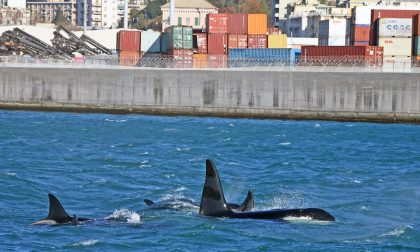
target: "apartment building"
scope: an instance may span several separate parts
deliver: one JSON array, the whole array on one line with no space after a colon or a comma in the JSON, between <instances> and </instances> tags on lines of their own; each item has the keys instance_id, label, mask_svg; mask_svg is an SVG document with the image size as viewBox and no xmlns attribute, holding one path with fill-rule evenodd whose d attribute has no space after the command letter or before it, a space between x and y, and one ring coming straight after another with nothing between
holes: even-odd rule
<instances>
[{"instance_id":1,"label":"apartment building","mask_svg":"<svg viewBox=\"0 0 420 252\"><path fill-rule=\"evenodd\" d=\"M40 23L52 23L56 16L59 9L61 10L66 20L75 25L76 23L76 0L28 0L26 3L28 9L29 9L31 17L31 24Z\"/></svg>"},{"instance_id":2,"label":"apartment building","mask_svg":"<svg viewBox=\"0 0 420 252\"><path fill-rule=\"evenodd\" d=\"M206 22L206 18L207 14L214 13L218 13L218 8L214 6L208 2L204 0L176 0L175 5L174 14L177 25L181 25L192 26L196 30L206 30L207 27ZM169 12L170 4L168 3L161 6L162 14L162 32L169 26Z\"/></svg>"}]
</instances>

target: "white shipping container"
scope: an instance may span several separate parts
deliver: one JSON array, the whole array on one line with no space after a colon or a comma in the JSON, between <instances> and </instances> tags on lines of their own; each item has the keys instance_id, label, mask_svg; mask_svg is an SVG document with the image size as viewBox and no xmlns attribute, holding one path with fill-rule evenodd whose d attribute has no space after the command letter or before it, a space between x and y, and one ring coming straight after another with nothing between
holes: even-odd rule
<instances>
[{"instance_id":1,"label":"white shipping container","mask_svg":"<svg viewBox=\"0 0 420 252\"><path fill-rule=\"evenodd\" d=\"M156 53L160 52L161 44L161 33L156 31L150 30L146 30L148 31L142 31L141 34L141 51L144 52Z\"/></svg>"},{"instance_id":2,"label":"white shipping container","mask_svg":"<svg viewBox=\"0 0 420 252\"><path fill-rule=\"evenodd\" d=\"M378 45L379 46L383 47L383 51L384 56L411 56L412 46L412 42L411 38L379 38Z\"/></svg>"},{"instance_id":3,"label":"white shipping container","mask_svg":"<svg viewBox=\"0 0 420 252\"><path fill-rule=\"evenodd\" d=\"M375 7L369 6L355 6L353 10L352 19L353 24L360 25L370 25L371 15L371 10Z\"/></svg>"},{"instance_id":4,"label":"white shipping container","mask_svg":"<svg viewBox=\"0 0 420 252\"><path fill-rule=\"evenodd\" d=\"M381 37L411 37L412 35L412 19L410 18L381 18L380 20L379 18L379 23L378 36Z\"/></svg>"},{"instance_id":5,"label":"white shipping container","mask_svg":"<svg viewBox=\"0 0 420 252\"><path fill-rule=\"evenodd\" d=\"M319 45L322 46L345 46L346 44L346 37L344 36L340 37L325 37L319 38Z\"/></svg>"},{"instance_id":6,"label":"white shipping container","mask_svg":"<svg viewBox=\"0 0 420 252\"><path fill-rule=\"evenodd\" d=\"M322 38L329 37L344 37L346 36L347 26L347 22L345 18L340 18L342 19L332 19L320 21L319 26L319 37L324 37Z\"/></svg>"},{"instance_id":7,"label":"white shipping container","mask_svg":"<svg viewBox=\"0 0 420 252\"><path fill-rule=\"evenodd\" d=\"M411 57L403 56L398 56L396 57L384 57L383 60L383 71L386 72L411 72L411 66L412 62L411 61Z\"/></svg>"}]
</instances>

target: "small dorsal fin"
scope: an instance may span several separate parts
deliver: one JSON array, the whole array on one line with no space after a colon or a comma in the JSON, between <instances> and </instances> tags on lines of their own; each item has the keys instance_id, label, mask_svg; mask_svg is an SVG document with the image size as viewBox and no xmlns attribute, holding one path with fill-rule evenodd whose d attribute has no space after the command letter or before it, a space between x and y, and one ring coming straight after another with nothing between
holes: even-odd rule
<instances>
[{"instance_id":1,"label":"small dorsal fin","mask_svg":"<svg viewBox=\"0 0 420 252\"><path fill-rule=\"evenodd\" d=\"M249 190L247 195L245 199L241 205L242 212L243 211L248 211L252 210L252 209L254 206L254 200L253 193Z\"/></svg>"},{"instance_id":2,"label":"small dorsal fin","mask_svg":"<svg viewBox=\"0 0 420 252\"><path fill-rule=\"evenodd\" d=\"M56 221L58 223L63 223L67 222L70 218L70 217L65 211L58 199L53 195L52 194L48 194L50 204L49 209L49 213L47 219Z\"/></svg>"},{"instance_id":3,"label":"small dorsal fin","mask_svg":"<svg viewBox=\"0 0 420 252\"><path fill-rule=\"evenodd\" d=\"M144 202L149 206L151 206L155 204L154 202L148 199L144 199Z\"/></svg>"},{"instance_id":4,"label":"small dorsal fin","mask_svg":"<svg viewBox=\"0 0 420 252\"><path fill-rule=\"evenodd\" d=\"M209 216L216 216L214 217L222 216L226 216L226 214L231 212L227 205L222 188L217 170L214 164L211 160L206 160L206 176L200 206L200 212L199 210L200 215Z\"/></svg>"}]
</instances>

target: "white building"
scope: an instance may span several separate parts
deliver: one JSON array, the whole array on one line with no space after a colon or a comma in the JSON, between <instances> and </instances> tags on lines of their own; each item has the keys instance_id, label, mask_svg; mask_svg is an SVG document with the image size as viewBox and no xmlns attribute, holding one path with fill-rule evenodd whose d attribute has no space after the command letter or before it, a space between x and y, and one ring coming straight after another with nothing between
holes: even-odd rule
<instances>
[{"instance_id":1,"label":"white building","mask_svg":"<svg viewBox=\"0 0 420 252\"><path fill-rule=\"evenodd\" d=\"M5 6L13 8L17 8L21 9L26 8L26 0L0 0L0 8L1 6L2 8L2 4L1 2L3 2L3 6Z\"/></svg>"},{"instance_id":2,"label":"white building","mask_svg":"<svg viewBox=\"0 0 420 252\"><path fill-rule=\"evenodd\" d=\"M114 28L118 27L119 16L118 15L118 4L119 0L102 0L102 4L101 9L102 7L101 23L102 21L101 27L106 28L110 28L110 27Z\"/></svg>"},{"instance_id":3,"label":"white building","mask_svg":"<svg viewBox=\"0 0 420 252\"><path fill-rule=\"evenodd\" d=\"M214 13L218 13L218 9L214 6L208 2L204 0L176 0L174 14L177 25L182 25L191 26L196 29L206 30L206 18L207 14ZM169 12L170 4L168 3L161 6L162 14L162 32L169 26Z\"/></svg>"}]
</instances>

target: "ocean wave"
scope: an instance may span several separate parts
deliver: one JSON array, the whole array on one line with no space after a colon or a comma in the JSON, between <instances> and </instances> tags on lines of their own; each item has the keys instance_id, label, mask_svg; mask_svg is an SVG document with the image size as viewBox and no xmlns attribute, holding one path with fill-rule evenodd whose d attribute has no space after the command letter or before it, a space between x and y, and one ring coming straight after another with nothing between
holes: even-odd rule
<instances>
[{"instance_id":1,"label":"ocean wave","mask_svg":"<svg viewBox=\"0 0 420 252\"><path fill-rule=\"evenodd\" d=\"M78 247L81 246L92 246L98 243L100 241L98 240L90 239L92 240L88 240L77 243L72 244L72 246Z\"/></svg>"},{"instance_id":2,"label":"ocean wave","mask_svg":"<svg viewBox=\"0 0 420 252\"><path fill-rule=\"evenodd\" d=\"M413 227L409 225L403 225L405 226L400 226L396 228L389 232L379 235L379 237L398 237L405 233L406 231L414 229L413 228Z\"/></svg>"},{"instance_id":3,"label":"ocean wave","mask_svg":"<svg viewBox=\"0 0 420 252\"><path fill-rule=\"evenodd\" d=\"M141 220L140 215L135 212L128 209L117 209L110 215L105 218L107 220L113 220L126 222L132 224L141 224Z\"/></svg>"},{"instance_id":4,"label":"ocean wave","mask_svg":"<svg viewBox=\"0 0 420 252\"><path fill-rule=\"evenodd\" d=\"M117 122L118 123L125 122L128 120L124 119L120 120L109 119L105 119L105 121L110 122Z\"/></svg>"},{"instance_id":5,"label":"ocean wave","mask_svg":"<svg viewBox=\"0 0 420 252\"><path fill-rule=\"evenodd\" d=\"M292 143L290 142L283 142L281 143L280 144L280 145L285 146L289 145Z\"/></svg>"}]
</instances>

